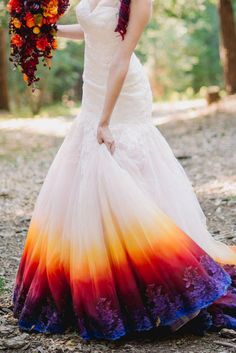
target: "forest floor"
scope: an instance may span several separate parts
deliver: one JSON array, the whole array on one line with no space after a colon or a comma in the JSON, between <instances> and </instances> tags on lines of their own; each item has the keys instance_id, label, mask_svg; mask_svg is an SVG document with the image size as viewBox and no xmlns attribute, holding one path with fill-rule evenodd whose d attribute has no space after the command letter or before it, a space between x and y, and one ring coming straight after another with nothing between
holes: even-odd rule
<instances>
[{"instance_id":1,"label":"forest floor","mask_svg":"<svg viewBox=\"0 0 236 353\"><path fill-rule=\"evenodd\" d=\"M59 353L66 352L110 353L115 352L159 353L163 352L172 353L225 353L236 352L236 333L230 338L223 337L218 333L211 333L201 337L185 334L179 332L170 337L159 339L152 334L137 335L114 342L95 341L86 343L75 333L69 333L62 335L27 334L19 331L16 321L12 315L11 296L15 275L22 251L24 241L35 201L48 169L62 141L66 130L70 125L71 121L61 119L41 120L26 119L21 121L0 119L0 158L1 168L0 191L0 207L1 211L0 226L0 350L7 352L27 352L38 353L55 352ZM160 118L158 127L166 138L181 163L185 169L194 187L202 207L207 217L209 229L216 238L232 244L236 241L236 103L236 97L231 97L209 108L201 107L194 110L188 109L175 115L171 111L171 119L163 121ZM154 106L154 117L158 117L158 106Z\"/></svg>"}]
</instances>

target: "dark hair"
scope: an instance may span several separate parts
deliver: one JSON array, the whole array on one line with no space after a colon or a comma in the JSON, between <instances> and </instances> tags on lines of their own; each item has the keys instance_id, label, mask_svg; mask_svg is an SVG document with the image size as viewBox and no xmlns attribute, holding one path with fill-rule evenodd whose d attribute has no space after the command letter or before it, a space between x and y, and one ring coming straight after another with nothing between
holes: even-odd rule
<instances>
[{"instance_id":1,"label":"dark hair","mask_svg":"<svg viewBox=\"0 0 236 353\"><path fill-rule=\"evenodd\" d=\"M125 35L126 34L129 21L130 10L130 6L131 0L120 0L121 2L119 13L118 23L116 28L115 31L115 32L119 32L123 40Z\"/></svg>"}]
</instances>

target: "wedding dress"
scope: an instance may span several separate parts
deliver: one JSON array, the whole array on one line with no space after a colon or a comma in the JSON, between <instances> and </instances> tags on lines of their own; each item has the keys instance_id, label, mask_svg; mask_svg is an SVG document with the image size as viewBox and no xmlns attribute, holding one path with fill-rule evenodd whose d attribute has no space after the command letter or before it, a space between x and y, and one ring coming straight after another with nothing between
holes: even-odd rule
<instances>
[{"instance_id":1,"label":"wedding dress","mask_svg":"<svg viewBox=\"0 0 236 353\"><path fill-rule=\"evenodd\" d=\"M110 127L115 141L115 153L111 155L104 144L99 145L96 136L97 126L103 105L110 61L121 39L114 31L118 18L119 0L109 4L102 0L93 11L88 0L82 0L76 7L77 18L85 33L85 60L83 76L83 91L82 106L54 159L43 184L35 205L16 278L13 298L14 314L22 330L45 332L63 332L69 327L74 327L84 339L99 338L114 340L130 332L149 330L156 327L167 327L174 331L192 322L207 329L226 327L236 328L236 253L234 248L214 240L206 226L206 220L189 180L164 138L151 121L152 95L148 79L136 54L132 55L127 75L121 92L112 115Z\"/></svg>"}]
</instances>

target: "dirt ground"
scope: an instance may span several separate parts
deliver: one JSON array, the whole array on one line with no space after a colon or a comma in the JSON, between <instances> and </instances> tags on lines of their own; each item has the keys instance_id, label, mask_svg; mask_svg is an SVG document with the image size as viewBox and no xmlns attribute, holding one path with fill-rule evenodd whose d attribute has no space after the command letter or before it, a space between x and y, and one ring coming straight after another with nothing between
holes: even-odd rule
<instances>
[{"instance_id":1,"label":"dirt ground","mask_svg":"<svg viewBox=\"0 0 236 353\"><path fill-rule=\"evenodd\" d=\"M0 350L7 352L30 352L34 353L55 352L89 352L94 353L123 352L152 353L170 352L179 353L223 353L236 352L236 333L229 338L222 337L219 333L210 333L203 337L188 335L179 332L171 337L161 339L152 334L137 335L123 339L118 342L93 341L86 343L75 333L68 333L61 335L28 334L19 331L15 320L12 316L11 295L15 275L22 251L24 241L35 201L52 160L62 141L64 133L70 122L65 119L61 127L58 119L52 119L49 128L41 129L42 124L35 120L26 118L24 122L6 121L0 118L0 163L1 167L0 192L0 287L4 287L0 293ZM166 138L181 163L184 167L195 189L208 221L209 229L216 238L231 244L236 244L236 96L210 108L202 108L171 114L171 119L159 120L158 127ZM158 117L158 107L154 107L154 117Z\"/></svg>"}]
</instances>

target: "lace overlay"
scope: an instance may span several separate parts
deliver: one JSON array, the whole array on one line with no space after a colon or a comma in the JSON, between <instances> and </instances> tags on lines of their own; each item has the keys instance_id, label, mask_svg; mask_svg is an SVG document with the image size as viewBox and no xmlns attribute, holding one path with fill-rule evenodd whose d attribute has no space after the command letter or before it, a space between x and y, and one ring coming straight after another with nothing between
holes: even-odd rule
<instances>
[{"instance_id":1,"label":"lace overlay","mask_svg":"<svg viewBox=\"0 0 236 353\"><path fill-rule=\"evenodd\" d=\"M213 304L208 306L220 296L223 304L226 292L231 281L230 277L224 269L213 261L207 254L201 256L200 261L202 267L189 267L184 270L182 281L184 289L179 293L157 283L151 283L143 287L143 308L121 305L122 299L120 297L120 304L115 303L112 297L101 297L96 300L95 309L95 313L93 317L87 317L83 311L76 315L76 320L72 313L69 301L63 305L63 309L60 313L51 299L53 298L47 296L38 303L36 308L26 304L21 312L22 304L27 296L22 290L20 299L18 292L19 288L15 288L14 296L18 299L18 307L15 306L15 315L21 314L20 323L23 328L28 331L53 332L62 332L76 322L79 333L84 339L88 339L92 337L100 338L115 339L133 331L140 331L152 329L161 326L171 326L183 316L190 315L200 308L202 315L192 323L198 321L198 330L201 330L200 321L203 329L206 325L206 321L212 325L212 321L216 327L230 327L230 321L228 315L225 315L223 309ZM230 293L236 297L236 287L231 287ZM231 266L231 274L236 275L236 268ZM203 308L209 306L208 314ZM206 274L204 278L201 274L204 270ZM194 325L190 322L189 326Z\"/></svg>"}]
</instances>

